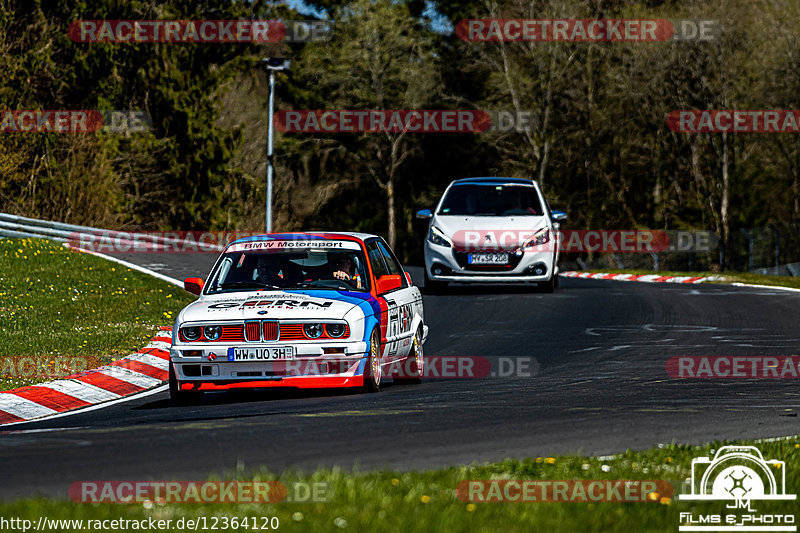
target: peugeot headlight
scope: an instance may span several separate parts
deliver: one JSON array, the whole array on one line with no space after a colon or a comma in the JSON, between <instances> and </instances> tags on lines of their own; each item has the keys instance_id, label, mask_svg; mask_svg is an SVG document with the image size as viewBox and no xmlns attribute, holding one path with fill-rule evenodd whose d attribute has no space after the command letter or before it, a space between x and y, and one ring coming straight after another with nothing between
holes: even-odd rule
<instances>
[{"instance_id":1,"label":"peugeot headlight","mask_svg":"<svg viewBox=\"0 0 800 533\"><path fill-rule=\"evenodd\" d=\"M318 338L322 335L323 331L323 325L318 323L309 323L304 325L304 332L307 337L313 339Z\"/></svg>"},{"instance_id":2,"label":"peugeot headlight","mask_svg":"<svg viewBox=\"0 0 800 533\"><path fill-rule=\"evenodd\" d=\"M428 234L427 238L431 243L442 246L451 247L452 243L447 236L445 236L443 232L434 226L431 226Z\"/></svg>"},{"instance_id":3,"label":"peugeot headlight","mask_svg":"<svg viewBox=\"0 0 800 533\"><path fill-rule=\"evenodd\" d=\"M220 338L222 331L221 326L217 325L210 326L205 326L203 329L204 336L209 340L214 341Z\"/></svg>"},{"instance_id":4,"label":"peugeot headlight","mask_svg":"<svg viewBox=\"0 0 800 533\"><path fill-rule=\"evenodd\" d=\"M549 228L541 228L540 230L536 231L532 237L524 242L520 248L520 249L524 249L530 247L540 246L545 244L550 241Z\"/></svg>"},{"instance_id":5,"label":"peugeot headlight","mask_svg":"<svg viewBox=\"0 0 800 533\"><path fill-rule=\"evenodd\" d=\"M185 327L181 328L180 332L184 339L188 341L195 341L199 339L201 335L201 327L197 326L193 326L191 327Z\"/></svg>"}]
</instances>

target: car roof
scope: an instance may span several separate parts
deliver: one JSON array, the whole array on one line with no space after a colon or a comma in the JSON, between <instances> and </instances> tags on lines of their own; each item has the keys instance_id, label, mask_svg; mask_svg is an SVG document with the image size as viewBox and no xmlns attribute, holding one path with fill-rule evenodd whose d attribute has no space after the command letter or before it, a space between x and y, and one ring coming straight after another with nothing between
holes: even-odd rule
<instances>
[{"instance_id":1,"label":"car roof","mask_svg":"<svg viewBox=\"0 0 800 533\"><path fill-rule=\"evenodd\" d=\"M288 233L274 233L248 236L232 242L228 245L241 243L266 241L275 240L313 239L326 240L349 240L364 241L371 238L377 238L378 236L370 234L354 232L290 232Z\"/></svg>"},{"instance_id":2,"label":"car roof","mask_svg":"<svg viewBox=\"0 0 800 533\"><path fill-rule=\"evenodd\" d=\"M530 179L509 177L473 177L469 178L466 178L455 180L450 184L455 186L471 184L474 185L498 185L505 184L524 185L533 186L534 181Z\"/></svg>"}]
</instances>

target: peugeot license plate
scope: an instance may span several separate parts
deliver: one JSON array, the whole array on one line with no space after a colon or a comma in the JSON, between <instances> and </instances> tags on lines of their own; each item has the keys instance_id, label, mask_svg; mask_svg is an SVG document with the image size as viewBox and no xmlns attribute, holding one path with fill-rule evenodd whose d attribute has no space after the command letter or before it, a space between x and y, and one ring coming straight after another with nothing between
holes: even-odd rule
<instances>
[{"instance_id":1,"label":"peugeot license plate","mask_svg":"<svg viewBox=\"0 0 800 533\"><path fill-rule=\"evenodd\" d=\"M508 264L508 253L477 253L475 254L469 254L467 258L468 264Z\"/></svg>"}]
</instances>

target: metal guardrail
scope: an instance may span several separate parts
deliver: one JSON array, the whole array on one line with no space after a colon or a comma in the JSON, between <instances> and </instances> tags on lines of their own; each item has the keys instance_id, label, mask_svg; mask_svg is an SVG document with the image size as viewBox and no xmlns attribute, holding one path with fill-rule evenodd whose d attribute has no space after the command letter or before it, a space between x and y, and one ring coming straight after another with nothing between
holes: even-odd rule
<instances>
[{"instance_id":1,"label":"metal guardrail","mask_svg":"<svg viewBox=\"0 0 800 533\"><path fill-rule=\"evenodd\" d=\"M97 238L112 239L116 246L134 248L145 246L160 248L185 245L185 241L180 239L147 233L135 232L125 232L37 219L4 213L0 213L0 237L11 238L40 238L78 245L82 242L91 242ZM210 251L221 251L224 247L220 245L207 245Z\"/></svg>"}]
</instances>

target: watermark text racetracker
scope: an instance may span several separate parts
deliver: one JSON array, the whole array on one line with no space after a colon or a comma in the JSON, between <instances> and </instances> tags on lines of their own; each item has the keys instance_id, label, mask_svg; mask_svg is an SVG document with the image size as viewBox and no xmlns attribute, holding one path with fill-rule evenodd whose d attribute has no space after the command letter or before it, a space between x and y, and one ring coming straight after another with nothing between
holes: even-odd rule
<instances>
[{"instance_id":1,"label":"watermark text racetracker","mask_svg":"<svg viewBox=\"0 0 800 533\"><path fill-rule=\"evenodd\" d=\"M400 110L352 110L282 110L277 112L273 120L276 130L287 133L477 133L532 131L540 123L538 115L532 111L524 110L433 110L422 109Z\"/></svg>"},{"instance_id":2,"label":"watermark text racetracker","mask_svg":"<svg viewBox=\"0 0 800 533\"><path fill-rule=\"evenodd\" d=\"M470 42L511 42L515 41L534 42L649 42L672 41L706 41L715 39L719 31L719 23L715 20L622 19L465 19L456 24L456 35L462 40Z\"/></svg>"},{"instance_id":3,"label":"watermark text racetracker","mask_svg":"<svg viewBox=\"0 0 800 533\"><path fill-rule=\"evenodd\" d=\"M489 358L481 356L456 355L452 356L434 356L426 355L424 359L422 377L426 379L470 379L532 377L538 374L539 364L535 357L523 356L505 356ZM350 369L353 361L330 359L326 360L291 360L270 362L271 371L278 375L295 376L322 375L344 373ZM383 366L383 374L393 378L411 378L418 377L419 373L414 360L407 359L403 362L396 361ZM252 350L239 352L235 351L227 357L229 361L269 361L269 353ZM270 301L266 302L281 304L284 300Z\"/></svg>"},{"instance_id":4,"label":"watermark text racetracker","mask_svg":"<svg viewBox=\"0 0 800 533\"><path fill-rule=\"evenodd\" d=\"M454 233L451 244L455 250L465 252L498 252L520 250L553 251L557 248L562 253L602 252L629 253L667 252L696 252L709 251L717 247L718 240L713 232L706 231L624 230L560 230L553 232L546 228L538 230L513 230L498 228L479 230L459 230Z\"/></svg>"},{"instance_id":5,"label":"watermark text racetracker","mask_svg":"<svg viewBox=\"0 0 800 533\"><path fill-rule=\"evenodd\" d=\"M0 110L0 130L4 133L49 133L81 133L96 132L129 133L143 132L149 130L152 124L152 119L146 111L130 110Z\"/></svg>"},{"instance_id":6,"label":"watermark text racetracker","mask_svg":"<svg viewBox=\"0 0 800 533\"><path fill-rule=\"evenodd\" d=\"M280 503L323 503L332 500L333 493L327 482L311 482L297 481L284 483L276 481L246 481L242 480L214 481L159 480L159 481L125 480L121 481L80 481L70 484L69 496L72 501L80 503L142 504L152 502L163 504L221 504L232 503L255 504Z\"/></svg>"},{"instance_id":7,"label":"watermark text racetracker","mask_svg":"<svg viewBox=\"0 0 800 533\"><path fill-rule=\"evenodd\" d=\"M201 44L224 43L262 43L320 41L329 39L334 28L331 21L225 20L79 20L71 23L68 29L68 35L71 40L78 43L112 43L116 44L165 43L194 43Z\"/></svg>"},{"instance_id":8,"label":"watermark text racetracker","mask_svg":"<svg viewBox=\"0 0 800 533\"><path fill-rule=\"evenodd\" d=\"M676 356L669 359L666 365L667 373L674 378L711 379L800 379L800 356Z\"/></svg>"},{"instance_id":9,"label":"watermark text racetracker","mask_svg":"<svg viewBox=\"0 0 800 533\"><path fill-rule=\"evenodd\" d=\"M18 379L23 378L31 379L36 378L54 378L78 373L103 364L99 357L82 357L78 356L72 357L32 355L30 356L10 356L0 358L0 378Z\"/></svg>"},{"instance_id":10,"label":"watermark text racetracker","mask_svg":"<svg viewBox=\"0 0 800 533\"><path fill-rule=\"evenodd\" d=\"M670 112L666 118L667 125L671 131L685 133L800 133L800 110L678 110Z\"/></svg>"},{"instance_id":11,"label":"watermark text racetracker","mask_svg":"<svg viewBox=\"0 0 800 533\"><path fill-rule=\"evenodd\" d=\"M575 503L610 502L659 502L663 503L672 498L674 492L672 484L666 481L654 480L615 480L611 479L593 480L548 480L526 479L493 479L491 480L466 480L459 483L456 489L456 496L463 501L476 503L481 502L491 502L495 503L508 502L520 503L535 502L560 503L570 502Z\"/></svg>"}]
</instances>

